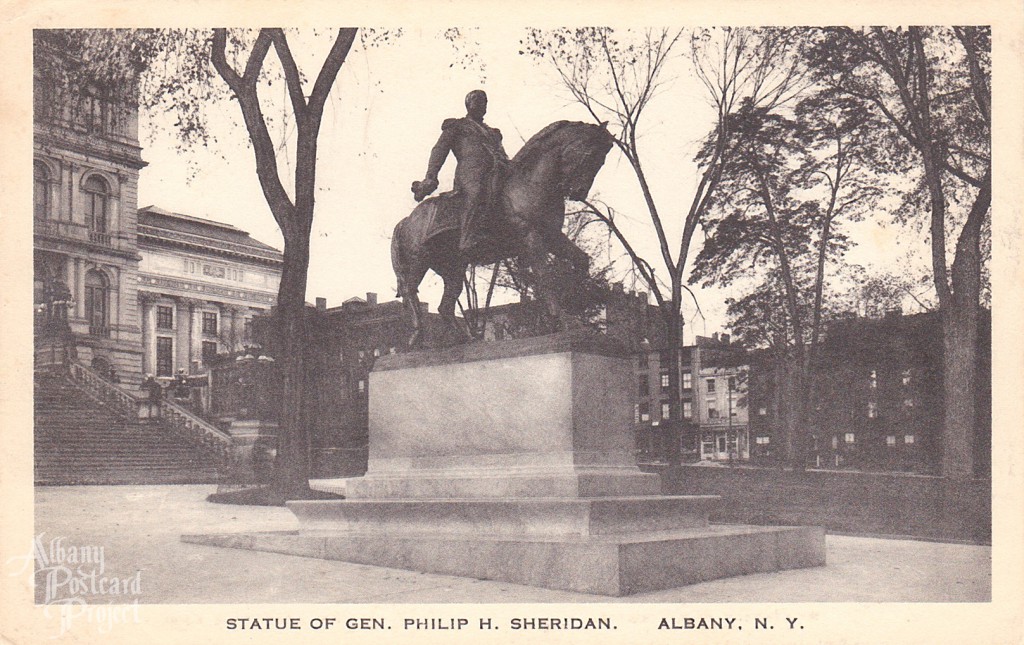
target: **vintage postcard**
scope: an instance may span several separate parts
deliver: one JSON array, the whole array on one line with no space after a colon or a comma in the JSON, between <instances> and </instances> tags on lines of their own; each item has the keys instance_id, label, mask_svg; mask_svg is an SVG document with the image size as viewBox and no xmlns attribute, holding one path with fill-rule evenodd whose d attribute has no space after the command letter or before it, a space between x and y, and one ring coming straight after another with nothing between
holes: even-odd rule
<instances>
[{"instance_id":1,"label":"vintage postcard","mask_svg":"<svg viewBox=\"0 0 1024 645\"><path fill-rule=\"evenodd\" d=\"M0 636L4 642L614 643L1012 643L1024 641L1021 398L1021 160L1024 153L1024 10L1014 2L825 5L802 2L465 3L75 2L8 2L0 11L4 126L1 405Z\"/></svg>"}]
</instances>

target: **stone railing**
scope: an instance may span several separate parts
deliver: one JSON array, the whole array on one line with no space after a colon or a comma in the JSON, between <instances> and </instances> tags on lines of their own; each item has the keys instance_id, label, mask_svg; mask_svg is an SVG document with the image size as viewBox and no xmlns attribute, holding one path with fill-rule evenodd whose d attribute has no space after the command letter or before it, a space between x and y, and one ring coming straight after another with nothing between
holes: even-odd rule
<instances>
[{"instance_id":1,"label":"stone railing","mask_svg":"<svg viewBox=\"0 0 1024 645\"><path fill-rule=\"evenodd\" d=\"M184 436L197 445L217 454L223 458L227 456L232 441L229 435L181 406L166 399L160 399L159 404L161 425ZM123 389L104 379L95 371L77 362L70 362L69 367L69 374L74 381L96 398L113 406L120 412L132 419L138 419L140 406L149 406L153 404L148 400L139 400Z\"/></svg>"},{"instance_id":2,"label":"stone railing","mask_svg":"<svg viewBox=\"0 0 1024 645\"><path fill-rule=\"evenodd\" d=\"M159 403L161 423L187 437L194 443L212 452L216 453L223 458L227 458L232 442L230 435L222 431L183 407L166 399L162 399Z\"/></svg>"},{"instance_id":3,"label":"stone railing","mask_svg":"<svg viewBox=\"0 0 1024 645\"><path fill-rule=\"evenodd\" d=\"M62 220L42 219L36 218L34 222L34 234L41 237L71 240L110 248L119 249L125 248L127 242L125 236L105 231L97 231L83 224Z\"/></svg>"},{"instance_id":4,"label":"stone railing","mask_svg":"<svg viewBox=\"0 0 1024 645\"><path fill-rule=\"evenodd\" d=\"M69 374L76 383L99 400L113 406L123 415L132 418L138 418L138 400L126 391L101 377L97 372L77 362L69 362Z\"/></svg>"}]
</instances>

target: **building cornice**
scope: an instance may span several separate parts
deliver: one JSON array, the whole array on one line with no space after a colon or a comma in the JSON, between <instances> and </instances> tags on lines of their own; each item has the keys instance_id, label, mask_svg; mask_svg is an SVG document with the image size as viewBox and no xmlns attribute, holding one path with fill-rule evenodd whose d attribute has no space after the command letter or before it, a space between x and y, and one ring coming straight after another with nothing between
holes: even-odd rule
<instances>
[{"instance_id":1,"label":"building cornice","mask_svg":"<svg viewBox=\"0 0 1024 645\"><path fill-rule=\"evenodd\" d=\"M174 293L160 294L169 297L182 297L208 300L217 296L269 308L276 304L276 294L271 294L239 288L225 287L178 278L171 278L145 273L139 273L139 280L140 289L145 289L152 293L154 289L168 289L181 293Z\"/></svg>"},{"instance_id":2,"label":"building cornice","mask_svg":"<svg viewBox=\"0 0 1024 645\"><path fill-rule=\"evenodd\" d=\"M119 141L114 139L102 138L104 145L90 144L85 136L78 137L78 133L52 132L53 129L62 130L56 126L35 125L34 140L36 144L53 153L69 151L106 160L112 162L122 164L136 170L146 167L149 163L142 159L140 146Z\"/></svg>"},{"instance_id":3,"label":"building cornice","mask_svg":"<svg viewBox=\"0 0 1024 645\"><path fill-rule=\"evenodd\" d=\"M153 248L179 248L202 252L204 254L243 260L267 266L278 267L284 264L278 252L256 248L195 234L172 231L139 223L137 233L140 247L149 246Z\"/></svg>"}]
</instances>

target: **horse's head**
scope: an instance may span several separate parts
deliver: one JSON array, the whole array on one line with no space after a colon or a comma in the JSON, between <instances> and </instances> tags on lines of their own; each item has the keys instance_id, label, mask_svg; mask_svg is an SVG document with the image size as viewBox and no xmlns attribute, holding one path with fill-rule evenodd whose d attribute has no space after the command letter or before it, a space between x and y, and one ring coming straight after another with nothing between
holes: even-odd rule
<instances>
[{"instance_id":1,"label":"horse's head","mask_svg":"<svg viewBox=\"0 0 1024 645\"><path fill-rule=\"evenodd\" d=\"M527 142L513 160L513 164L526 174L539 173L542 177L534 177L555 189L560 196L576 201L586 199L595 178L613 144L613 138L604 126L579 122L558 121L547 126Z\"/></svg>"},{"instance_id":2,"label":"horse's head","mask_svg":"<svg viewBox=\"0 0 1024 645\"><path fill-rule=\"evenodd\" d=\"M561 195L573 201L581 201L586 199L598 172L603 165L606 157L613 145L613 138L604 126L584 123L573 123L565 128L566 141L561 151L561 180L559 184Z\"/></svg>"}]
</instances>

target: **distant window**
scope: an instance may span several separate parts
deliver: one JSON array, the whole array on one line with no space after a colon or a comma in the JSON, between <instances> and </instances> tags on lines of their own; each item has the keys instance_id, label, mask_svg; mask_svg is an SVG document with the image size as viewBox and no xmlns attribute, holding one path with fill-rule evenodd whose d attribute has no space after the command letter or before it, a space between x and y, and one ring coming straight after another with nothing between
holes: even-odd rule
<instances>
[{"instance_id":1,"label":"distant window","mask_svg":"<svg viewBox=\"0 0 1024 645\"><path fill-rule=\"evenodd\" d=\"M106 232L108 227L108 203L110 192L107 182L99 176L93 175L87 179L84 185L85 201L85 209L89 227L93 232L102 233Z\"/></svg>"},{"instance_id":2,"label":"distant window","mask_svg":"<svg viewBox=\"0 0 1024 645\"><path fill-rule=\"evenodd\" d=\"M906 369L902 371L902 384L905 386L909 386L911 383L911 369Z\"/></svg>"},{"instance_id":3,"label":"distant window","mask_svg":"<svg viewBox=\"0 0 1024 645\"><path fill-rule=\"evenodd\" d=\"M886 438L886 445L891 447L896 445L896 436L894 435L888 435Z\"/></svg>"},{"instance_id":4,"label":"distant window","mask_svg":"<svg viewBox=\"0 0 1024 645\"><path fill-rule=\"evenodd\" d=\"M767 414L767 408L765 407L759 407L758 412L759 416L766 416Z\"/></svg>"},{"instance_id":5,"label":"distant window","mask_svg":"<svg viewBox=\"0 0 1024 645\"><path fill-rule=\"evenodd\" d=\"M877 371L872 369L869 373L869 388L873 389L877 388Z\"/></svg>"},{"instance_id":6,"label":"distant window","mask_svg":"<svg viewBox=\"0 0 1024 645\"><path fill-rule=\"evenodd\" d=\"M373 351L374 358L375 357L380 357L381 353L380 349L379 348L375 348Z\"/></svg>"},{"instance_id":7,"label":"distant window","mask_svg":"<svg viewBox=\"0 0 1024 645\"><path fill-rule=\"evenodd\" d=\"M202 361L205 363L216 357L218 352L218 345L216 341L202 341Z\"/></svg>"},{"instance_id":8,"label":"distant window","mask_svg":"<svg viewBox=\"0 0 1024 645\"><path fill-rule=\"evenodd\" d=\"M683 417L686 419L692 419L692 403L688 401L684 401L682 404Z\"/></svg>"},{"instance_id":9,"label":"distant window","mask_svg":"<svg viewBox=\"0 0 1024 645\"><path fill-rule=\"evenodd\" d=\"M834 435L831 440L832 449L834 450L838 448L838 435Z\"/></svg>"},{"instance_id":10,"label":"distant window","mask_svg":"<svg viewBox=\"0 0 1024 645\"><path fill-rule=\"evenodd\" d=\"M660 384L662 391L667 391L670 387L670 376L668 372L662 372L660 375Z\"/></svg>"},{"instance_id":11,"label":"distant window","mask_svg":"<svg viewBox=\"0 0 1024 645\"><path fill-rule=\"evenodd\" d=\"M716 384L714 378L708 378L706 381L706 390L708 393L712 393L716 391Z\"/></svg>"},{"instance_id":12,"label":"distant window","mask_svg":"<svg viewBox=\"0 0 1024 645\"><path fill-rule=\"evenodd\" d=\"M357 389L359 394L364 394L366 391L366 381L362 379L358 381L357 385Z\"/></svg>"},{"instance_id":13,"label":"distant window","mask_svg":"<svg viewBox=\"0 0 1024 645\"><path fill-rule=\"evenodd\" d=\"M671 418L671 404L666 402L661 404L661 419L667 420Z\"/></svg>"},{"instance_id":14,"label":"distant window","mask_svg":"<svg viewBox=\"0 0 1024 645\"><path fill-rule=\"evenodd\" d=\"M388 353L392 355L393 355L397 353L397 348L395 347L391 347L388 349Z\"/></svg>"},{"instance_id":15,"label":"distant window","mask_svg":"<svg viewBox=\"0 0 1024 645\"><path fill-rule=\"evenodd\" d=\"M640 397L644 397L649 396L649 384L648 377L644 375L639 378L638 394Z\"/></svg>"},{"instance_id":16,"label":"distant window","mask_svg":"<svg viewBox=\"0 0 1024 645\"><path fill-rule=\"evenodd\" d=\"M717 403L712 400L707 401L708 415L709 418L714 419L719 418L719 413L717 407Z\"/></svg>"},{"instance_id":17,"label":"distant window","mask_svg":"<svg viewBox=\"0 0 1024 645\"><path fill-rule=\"evenodd\" d=\"M50 210L50 192L49 188L50 174L46 165L42 162L36 161L34 164L34 217L41 219L49 218Z\"/></svg>"},{"instance_id":18,"label":"distant window","mask_svg":"<svg viewBox=\"0 0 1024 645\"><path fill-rule=\"evenodd\" d=\"M756 444L761 445L766 445L770 443L770 437L766 436L757 436L755 440Z\"/></svg>"},{"instance_id":19,"label":"distant window","mask_svg":"<svg viewBox=\"0 0 1024 645\"><path fill-rule=\"evenodd\" d=\"M216 312L203 312L202 317L202 332L205 334L216 335L218 332L218 318Z\"/></svg>"},{"instance_id":20,"label":"distant window","mask_svg":"<svg viewBox=\"0 0 1024 645\"><path fill-rule=\"evenodd\" d=\"M639 423L640 419L639 404L634 404L634 423Z\"/></svg>"},{"instance_id":21,"label":"distant window","mask_svg":"<svg viewBox=\"0 0 1024 645\"><path fill-rule=\"evenodd\" d=\"M904 399L903 403L904 407L905 407L909 408L914 407L914 399L909 397Z\"/></svg>"},{"instance_id":22,"label":"distant window","mask_svg":"<svg viewBox=\"0 0 1024 645\"><path fill-rule=\"evenodd\" d=\"M877 403L873 401L868 402L868 418L876 418L878 415Z\"/></svg>"},{"instance_id":23,"label":"distant window","mask_svg":"<svg viewBox=\"0 0 1024 645\"><path fill-rule=\"evenodd\" d=\"M103 273L95 270L89 270L85 277L85 314L90 326L90 334L105 336L109 318L109 282Z\"/></svg>"},{"instance_id":24,"label":"distant window","mask_svg":"<svg viewBox=\"0 0 1024 645\"><path fill-rule=\"evenodd\" d=\"M365 356L365 351L363 350L359 350L358 353L358 358L360 361L364 360Z\"/></svg>"},{"instance_id":25,"label":"distant window","mask_svg":"<svg viewBox=\"0 0 1024 645\"><path fill-rule=\"evenodd\" d=\"M682 375L682 388L685 390L692 390L692 374L689 372L684 372Z\"/></svg>"},{"instance_id":26,"label":"distant window","mask_svg":"<svg viewBox=\"0 0 1024 645\"><path fill-rule=\"evenodd\" d=\"M905 435L904 438L904 443L909 445L910 444L914 444L915 442L915 436L911 434L912 435Z\"/></svg>"},{"instance_id":27,"label":"distant window","mask_svg":"<svg viewBox=\"0 0 1024 645\"><path fill-rule=\"evenodd\" d=\"M158 329L173 329L173 308L169 306L157 306L156 325Z\"/></svg>"},{"instance_id":28,"label":"distant window","mask_svg":"<svg viewBox=\"0 0 1024 645\"><path fill-rule=\"evenodd\" d=\"M173 339L169 337L157 337L156 342L156 354L157 376L173 376Z\"/></svg>"},{"instance_id":29,"label":"distant window","mask_svg":"<svg viewBox=\"0 0 1024 645\"><path fill-rule=\"evenodd\" d=\"M639 416L641 422L650 422L649 404L645 402L639 403Z\"/></svg>"},{"instance_id":30,"label":"distant window","mask_svg":"<svg viewBox=\"0 0 1024 645\"><path fill-rule=\"evenodd\" d=\"M251 341L253 334L253 323L252 319L246 319L243 324L243 339L247 341Z\"/></svg>"},{"instance_id":31,"label":"distant window","mask_svg":"<svg viewBox=\"0 0 1024 645\"><path fill-rule=\"evenodd\" d=\"M855 441L855 433L849 432L844 434L844 439L845 443L849 444L853 444Z\"/></svg>"}]
</instances>

